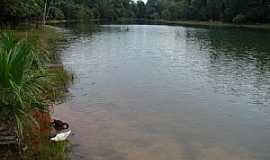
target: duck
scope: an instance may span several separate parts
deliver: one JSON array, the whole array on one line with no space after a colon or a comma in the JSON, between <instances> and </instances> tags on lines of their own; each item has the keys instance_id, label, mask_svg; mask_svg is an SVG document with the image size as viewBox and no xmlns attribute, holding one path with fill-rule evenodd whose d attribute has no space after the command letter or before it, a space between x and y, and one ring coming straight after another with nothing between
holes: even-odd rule
<instances>
[{"instance_id":1,"label":"duck","mask_svg":"<svg viewBox=\"0 0 270 160\"><path fill-rule=\"evenodd\" d=\"M56 131L61 131L69 128L69 127L68 123L66 123L60 120L53 119L51 122L51 124L54 128Z\"/></svg>"},{"instance_id":2,"label":"duck","mask_svg":"<svg viewBox=\"0 0 270 160\"><path fill-rule=\"evenodd\" d=\"M50 138L51 141L58 142L65 141L71 133L71 130L69 130L69 131L56 134L56 136L52 138Z\"/></svg>"}]
</instances>

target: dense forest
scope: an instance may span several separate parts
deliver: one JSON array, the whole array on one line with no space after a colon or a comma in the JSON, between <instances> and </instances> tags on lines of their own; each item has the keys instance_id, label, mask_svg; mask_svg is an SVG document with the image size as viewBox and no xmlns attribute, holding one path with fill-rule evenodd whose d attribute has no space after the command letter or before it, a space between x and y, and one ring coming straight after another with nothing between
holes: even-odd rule
<instances>
[{"instance_id":1,"label":"dense forest","mask_svg":"<svg viewBox=\"0 0 270 160\"><path fill-rule=\"evenodd\" d=\"M2 22L11 20L15 21L22 20L41 20L45 9L46 11L46 19L99 19L116 20L120 18L160 19L171 20L190 20L213 21L220 21L238 23L266 23L270 21L270 0L148 0L145 4L143 1L123 0L1 0L0 5L0 16Z\"/></svg>"}]
</instances>

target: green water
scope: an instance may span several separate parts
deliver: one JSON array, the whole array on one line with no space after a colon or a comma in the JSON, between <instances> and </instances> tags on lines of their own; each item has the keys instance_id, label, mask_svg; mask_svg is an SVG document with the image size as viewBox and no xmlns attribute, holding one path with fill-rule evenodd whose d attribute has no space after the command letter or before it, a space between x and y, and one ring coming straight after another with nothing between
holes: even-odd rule
<instances>
[{"instance_id":1,"label":"green water","mask_svg":"<svg viewBox=\"0 0 270 160\"><path fill-rule=\"evenodd\" d=\"M270 159L270 32L265 31L213 28L197 28L176 26L154 25L102 25L94 27L90 25L69 25L61 27L70 38L59 51L65 67L75 73L75 81L70 90L71 95L66 102L55 108L55 116L69 122L74 134L70 137L72 145L72 159L115 160L237 160L247 160L254 159L263 160Z\"/></svg>"}]
</instances>

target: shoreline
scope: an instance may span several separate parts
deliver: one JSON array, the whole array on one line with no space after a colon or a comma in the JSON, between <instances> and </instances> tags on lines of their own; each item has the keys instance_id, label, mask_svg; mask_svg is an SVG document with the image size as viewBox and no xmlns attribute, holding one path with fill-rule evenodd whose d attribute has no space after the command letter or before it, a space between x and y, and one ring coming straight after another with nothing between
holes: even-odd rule
<instances>
[{"instance_id":1,"label":"shoreline","mask_svg":"<svg viewBox=\"0 0 270 160\"><path fill-rule=\"evenodd\" d=\"M57 24L78 23L93 23L102 24L102 23L111 24L120 23L125 24L123 23L130 24L147 24L166 25L184 26L199 27L207 27L228 28L236 28L264 30L270 30L270 23L268 24L238 24L228 23L220 21L203 21L183 20L176 20L176 21L160 19L155 20L153 19L141 19L125 18L121 18L117 20L93 19L85 20L76 19L64 20L47 20L46 24L45 26L49 28ZM33 26L36 23L32 23ZM41 22L38 23L41 25ZM26 23L22 23L20 24L24 24Z\"/></svg>"},{"instance_id":2,"label":"shoreline","mask_svg":"<svg viewBox=\"0 0 270 160\"><path fill-rule=\"evenodd\" d=\"M171 25L182 26L205 27L209 27L228 28L238 28L251 29L266 30L270 30L270 24L239 24L227 23L219 21L192 21L186 20L188 21L182 20L172 21L168 20L164 20L160 19L161 20L142 19L127 19L123 18L116 21L117 22L123 23L127 22L131 22L146 23L146 24L149 23L164 25Z\"/></svg>"},{"instance_id":3,"label":"shoreline","mask_svg":"<svg viewBox=\"0 0 270 160\"><path fill-rule=\"evenodd\" d=\"M101 20L97 19L91 19L88 21L81 20L77 19L73 19L71 20L49 20L46 22L46 26L49 26L54 24L58 24L73 23L79 23L82 22L80 23L94 22L98 22Z\"/></svg>"},{"instance_id":4,"label":"shoreline","mask_svg":"<svg viewBox=\"0 0 270 160\"><path fill-rule=\"evenodd\" d=\"M158 22L165 23L171 25L176 25L189 26L193 26L210 27L217 27L234 28L240 28L253 29L270 30L270 24L240 24L226 23L218 21L174 21L162 20L158 20Z\"/></svg>"}]
</instances>

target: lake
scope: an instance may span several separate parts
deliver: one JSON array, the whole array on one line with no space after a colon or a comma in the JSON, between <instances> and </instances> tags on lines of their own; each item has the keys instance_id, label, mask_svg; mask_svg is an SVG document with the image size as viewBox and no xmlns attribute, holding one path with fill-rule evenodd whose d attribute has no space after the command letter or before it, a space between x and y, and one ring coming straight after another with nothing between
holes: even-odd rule
<instances>
[{"instance_id":1,"label":"lake","mask_svg":"<svg viewBox=\"0 0 270 160\"><path fill-rule=\"evenodd\" d=\"M159 25L102 25L70 24L61 27L69 37L66 42L59 44L59 54L66 69L72 71L75 75L74 83L70 87L70 95L64 103L55 107L55 116L70 123L73 133L70 138L71 148L71 159L100 160L238 160L263 160L270 159L270 32L266 31L226 28L202 28Z\"/></svg>"}]
</instances>

